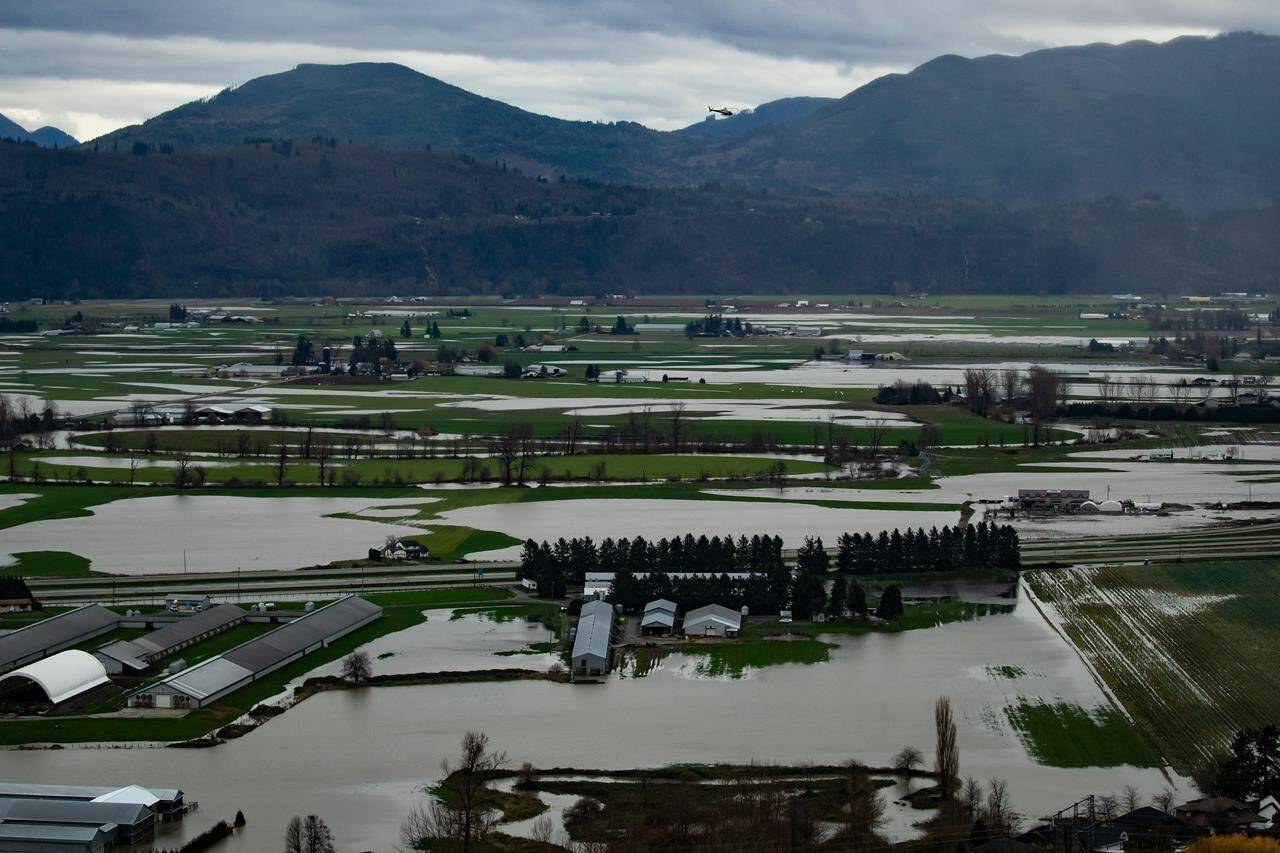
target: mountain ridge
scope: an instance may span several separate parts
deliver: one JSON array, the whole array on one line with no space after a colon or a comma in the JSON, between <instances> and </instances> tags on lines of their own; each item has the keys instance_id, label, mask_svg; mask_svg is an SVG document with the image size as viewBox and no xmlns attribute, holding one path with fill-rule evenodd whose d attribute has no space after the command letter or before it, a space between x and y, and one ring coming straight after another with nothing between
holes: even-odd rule
<instances>
[{"instance_id":1,"label":"mountain ridge","mask_svg":"<svg viewBox=\"0 0 1280 853\"><path fill-rule=\"evenodd\" d=\"M42 147L56 147L63 148L75 146L79 144L75 138L58 128L46 125L31 131L0 113L0 138L11 138L20 141L30 141Z\"/></svg>"},{"instance_id":2,"label":"mountain ridge","mask_svg":"<svg viewBox=\"0 0 1280 853\"><path fill-rule=\"evenodd\" d=\"M1061 203L1114 195L1125 198L1159 195L1194 213L1268 205L1280 192L1280 89L1257 81L1280 78L1280 38L1248 32L1210 37L1183 37L1160 44L1140 41L1043 49L1018 56L938 56L907 73L884 75L836 99L785 98L726 119L660 132L632 122L581 122L538 115L395 64L306 65L255 80L108 135L105 139L215 148L262 136L300 140L325 137L406 148L445 148L539 173L663 187L725 181L771 190L833 193L902 192L981 198L1017 205Z\"/></svg>"}]
</instances>

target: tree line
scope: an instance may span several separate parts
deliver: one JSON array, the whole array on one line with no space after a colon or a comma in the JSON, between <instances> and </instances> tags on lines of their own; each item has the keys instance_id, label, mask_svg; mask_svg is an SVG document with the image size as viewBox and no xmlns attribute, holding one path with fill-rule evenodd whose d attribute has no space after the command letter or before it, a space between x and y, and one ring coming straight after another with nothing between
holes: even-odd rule
<instances>
[{"instance_id":1,"label":"tree line","mask_svg":"<svg viewBox=\"0 0 1280 853\"><path fill-rule=\"evenodd\" d=\"M554 543L527 539L522 550L520 577L534 580L541 595L562 597L568 584L582 584L588 571L616 571L617 601L630 610L655 597L667 597L684 606L698 606L713 601L730 606L747 606L755 610L777 610L788 601L806 613L818 613L837 595L836 612L865 612L865 593L860 604L848 582L828 593L824 581L833 569L841 575L942 572L971 568L1017 569L1020 565L1018 533L1010 526L982 522L974 525L861 534L848 532L839 537L834 561L820 537L809 537L798 547L794 573L784 558L782 537L765 535L664 537L652 542L642 537L603 540L597 545L590 537L560 538ZM668 573L697 573L706 577L690 579L672 579ZM737 574L750 574L752 578L733 578ZM641 573L650 575L642 580L634 576Z\"/></svg>"},{"instance_id":2,"label":"tree line","mask_svg":"<svg viewBox=\"0 0 1280 853\"><path fill-rule=\"evenodd\" d=\"M164 157L95 156L92 152L0 145L0 172L26 176L2 202L7 227L0 235L3 281L12 297L132 297L161 294L173 298L316 293L337 285L353 295L426 286L436 292L480 294L523 293L702 292L886 292L897 281L936 292L1025 292L1031 282L1051 293L1159 289L1174 281L1189 292L1248 277L1280 258L1280 243L1262 238L1272 208L1205 220L1151 217L1158 204L1131 206L1112 199L1060 207L1019 208L968 200L890 194L841 197L791 197L713 185L695 188L643 188L574 181L543 183L469 160L425 151L346 146L335 149L294 143L291 157L245 147L175 153Z\"/></svg>"}]
</instances>

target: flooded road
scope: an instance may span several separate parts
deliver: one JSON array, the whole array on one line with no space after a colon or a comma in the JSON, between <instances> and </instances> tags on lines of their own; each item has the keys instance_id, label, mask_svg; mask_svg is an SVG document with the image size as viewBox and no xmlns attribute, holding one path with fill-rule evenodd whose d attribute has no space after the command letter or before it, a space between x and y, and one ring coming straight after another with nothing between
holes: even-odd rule
<instances>
[{"instance_id":1,"label":"flooded road","mask_svg":"<svg viewBox=\"0 0 1280 853\"><path fill-rule=\"evenodd\" d=\"M175 830L188 837L243 808L250 823L223 849L249 851L275 849L292 814L316 813L327 819L341 850L394 850L399 822L467 730L483 731L518 764L616 769L684 762L834 762L851 759L882 766L906 743L931 755L933 702L939 694L950 694L957 707L962 775L1007 777L1017 810L1032 818L1062 807L1086 793L1116 791L1131 783L1150 796L1168 785L1159 771L1130 768L1067 770L1039 766L1031 760L1002 713L1004 704L1040 697L1095 707L1106 700L1077 655L1024 602L1014 612L922 631L836 638L829 664L771 666L734 681L698 678L689 656L673 655L649 676L594 685L516 682L369 689L319 694L239 740L214 749L69 749L0 752L6 779L45 783L178 785L202 808ZM495 624L472 616L450 622L444 612L431 611L427 623L370 644L371 652L397 651L399 656L375 662L375 672L467 668L491 659L490 666L532 666L541 656L495 657L484 653L498 645L522 646L540 633L520 623ZM1023 671L1014 679L993 674L997 667Z\"/></svg>"}]
</instances>

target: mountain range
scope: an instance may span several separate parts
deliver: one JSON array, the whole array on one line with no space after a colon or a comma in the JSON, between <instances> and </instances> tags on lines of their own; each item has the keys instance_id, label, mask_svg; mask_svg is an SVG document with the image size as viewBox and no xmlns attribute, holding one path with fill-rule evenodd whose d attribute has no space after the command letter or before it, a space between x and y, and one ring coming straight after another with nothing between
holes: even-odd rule
<instances>
[{"instance_id":1,"label":"mountain range","mask_svg":"<svg viewBox=\"0 0 1280 853\"><path fill-rule=\"evenodd\" d=\"M1136 42L1047 49L1020 56L939 57L906 74L888 74L839 98L787 98L726 118L663 133L632 122L582 122L547 117L481 96L395 64L307 65L256 79L204 101L192 102L96 141L206 148L234 145L248 138L333 139L396 147L447 149L520 167L526 172L663 186L719 181L789 192L902 192L982 198L1018 205L1070 202L1110 195L1126 198L1157 195L1195 214L1269 204L1280 192L1280 88L1259 82L1280 79L1280 37L1236 32L1216 37L1184 37L1162 44Z\"/></svg>"},{"instance_id":2,"label":"mountain range","mask_svg":"<svg viewBox=\"0 0 1280 853\"><path fill-rule=\"evenodd\" d=\"M44 126L34 131L29 131L19 124L0 113L0 139L13 139L19 141L30 141L42 147L53 148L65 148L74 146L78 144L76 139L58 128L50 126Z\"/></svg>"},{"instance_id":3,"label":"mountain range","mask_svg":"<svg viewBox=\"0 0 1280 853\"><path fill-rule=\"evenodd\" d=\"M1250 34L1044 50L1018 57L940 57L906 74L885 76L839 99L792 97L664 133L632 122L592 123L540 116L393 64L307 65L258 79L71 149L0 143L0 294L46 297L424 293L596 293L1197 292L1274 290L1280 271L1280 91L1280 38ZM35 137L16 125L0 125L0 139Z\"/></svg>"}]
</instances>

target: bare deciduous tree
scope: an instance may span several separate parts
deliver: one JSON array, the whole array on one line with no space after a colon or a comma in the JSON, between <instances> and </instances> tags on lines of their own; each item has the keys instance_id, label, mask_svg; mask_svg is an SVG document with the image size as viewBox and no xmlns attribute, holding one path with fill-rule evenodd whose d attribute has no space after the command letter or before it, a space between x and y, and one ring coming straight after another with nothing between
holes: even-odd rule
<instances>
[{"instance_id":1,"label":"bare deciduous tree","mask_svg":"<svg viewBox=\"0 0 1280 853\"><path fill-rule=\"evenodd\" d=\"M853 769L846 782L846 789L848 805L847 830L851 839L863 842L872 839L879 828L884 822L885 803L871 780L865 773Z\"/></svg>"},{"instance_id":2,"label":"bare deciduous tree","mask_svg":"<svg viewBox=\"0 0 1280 853\"><path fill-rule=\"evenodd\" d=\"M957 730L950 698L942 695L937 701L935 708L935 729L936 741L935 770L937 774L940 798L945 801L955 798L959 777L959 759L957 739Z\"/></svg>"},{"instance_id":3,"label":"bare deciduous tree","mask_svg":"<svg viewBox=\"0 0 1280 853\"><path fill-rule=\"evenodd\" d=\"M300 817L295 815L289 822L286 828L285 837L284 853L302 853L302 821Z\"/></svg>"},{"instance_id":4,"label":"bare deciduous tree","mask_svg":"<svg viewBox=\"0 0 1280 853\"><path fill-rule=\"evenodd\" d=\"M341 668L342 677L350 683L358 685L367 681L372 674L372 661L370 655L363 651L354 651L343 660Z\"/></svg>"},{"instance_id":5,"label":"bare deciduous tree","mask_svg":"<svg viewBox=\"0 0 1280 853\"><path fill-rule=\"evenodd\" d=\"M893 768L901 772L909 772L920 768L924 763L923 755L921 751L912 746L908 745L902 748L894 757L893 762Z\"/></svg>"},{"instance_id":6,"label":"bare deciduous tree","mask_svg":"<svg viewBox=\"0 0 1280 853\"><path fill-rule=\"evenodd\" d=\"M1135 786L1131 784L1126 786L1121 790L1120 802L1125 812L1132 812L1140 807L1142 800L1141 791Z\"/></svg>"},{"instance_id":7,"label":"bare deciduous tree","mask_svg":"<svg viewBox=\"0 0 1280 853\"><path fill-rule=\"evenodd\" d=\"M505 752L490 752L488 735L476 732L467 732L462 739L460 757L456 766L442 761L442 796L412 810L401 826L401 842L408 849L422 849L431 839L446 839L454 841L464 853L468 853L491 832L498 819L484 797L484 786L491 774L508 764Z\"/></svg>"},{"instance_id":8,"label":"bare deciduous tree","mask_svg":"<svg viewBox=\"0 0 1280 853\"><path fill-rule=\"evenodd\" d=\"M983 792L981 783L972 776L967 776L961 788L960 795L960 801L966 810L968 814L975 817L979 815L983 799Z\"/></svg>"},{"instance_id":9,"label":"bare deciduous tree","mask_svg":"<svg viewBox=\"0 0 1280 853\"><path fill-rule=\"evenodd\" d=\"M302 842L301 853L335 853L331 832L325 822L319 817L315 815L307 815L302 822Z\"/></svg>"},{"instance_id":10,"label":"bare deciduous tree","mask_svg":"<svg viewBox=\"0 0 1280 853\"><path fill-rule=\"evenodd\" d=\"M1000 385L1004 402L1011 405L1017 400L1021 393L1023 384L1022 372L1015 368L1010 368L1000 371Z\"/></svg>"},{"instance_id":11,"label":"bare deciduous tree","mask_svg":"<svg viewBox=\"0 0 1280 853\"><path fill-rule=\"evenodd\" d=\"M315 815L309 815L304 818L295 815L286 826L284 853L335 853L331 832L324 820Z\"/></svg>"},{"instance_id":12,"label":"bare deciduous tree","mask_svg":"<svg viewBox=\"0 0 1280 853\"><path fill-rule=\"evenodd\" d=\"M1017 817L1013 810L1006 779L994 777L989 780L984 818L988 826L993 832L1003 835L1011 835L1016 832L1017 824Z\"/></svg>"}]
</instances>

